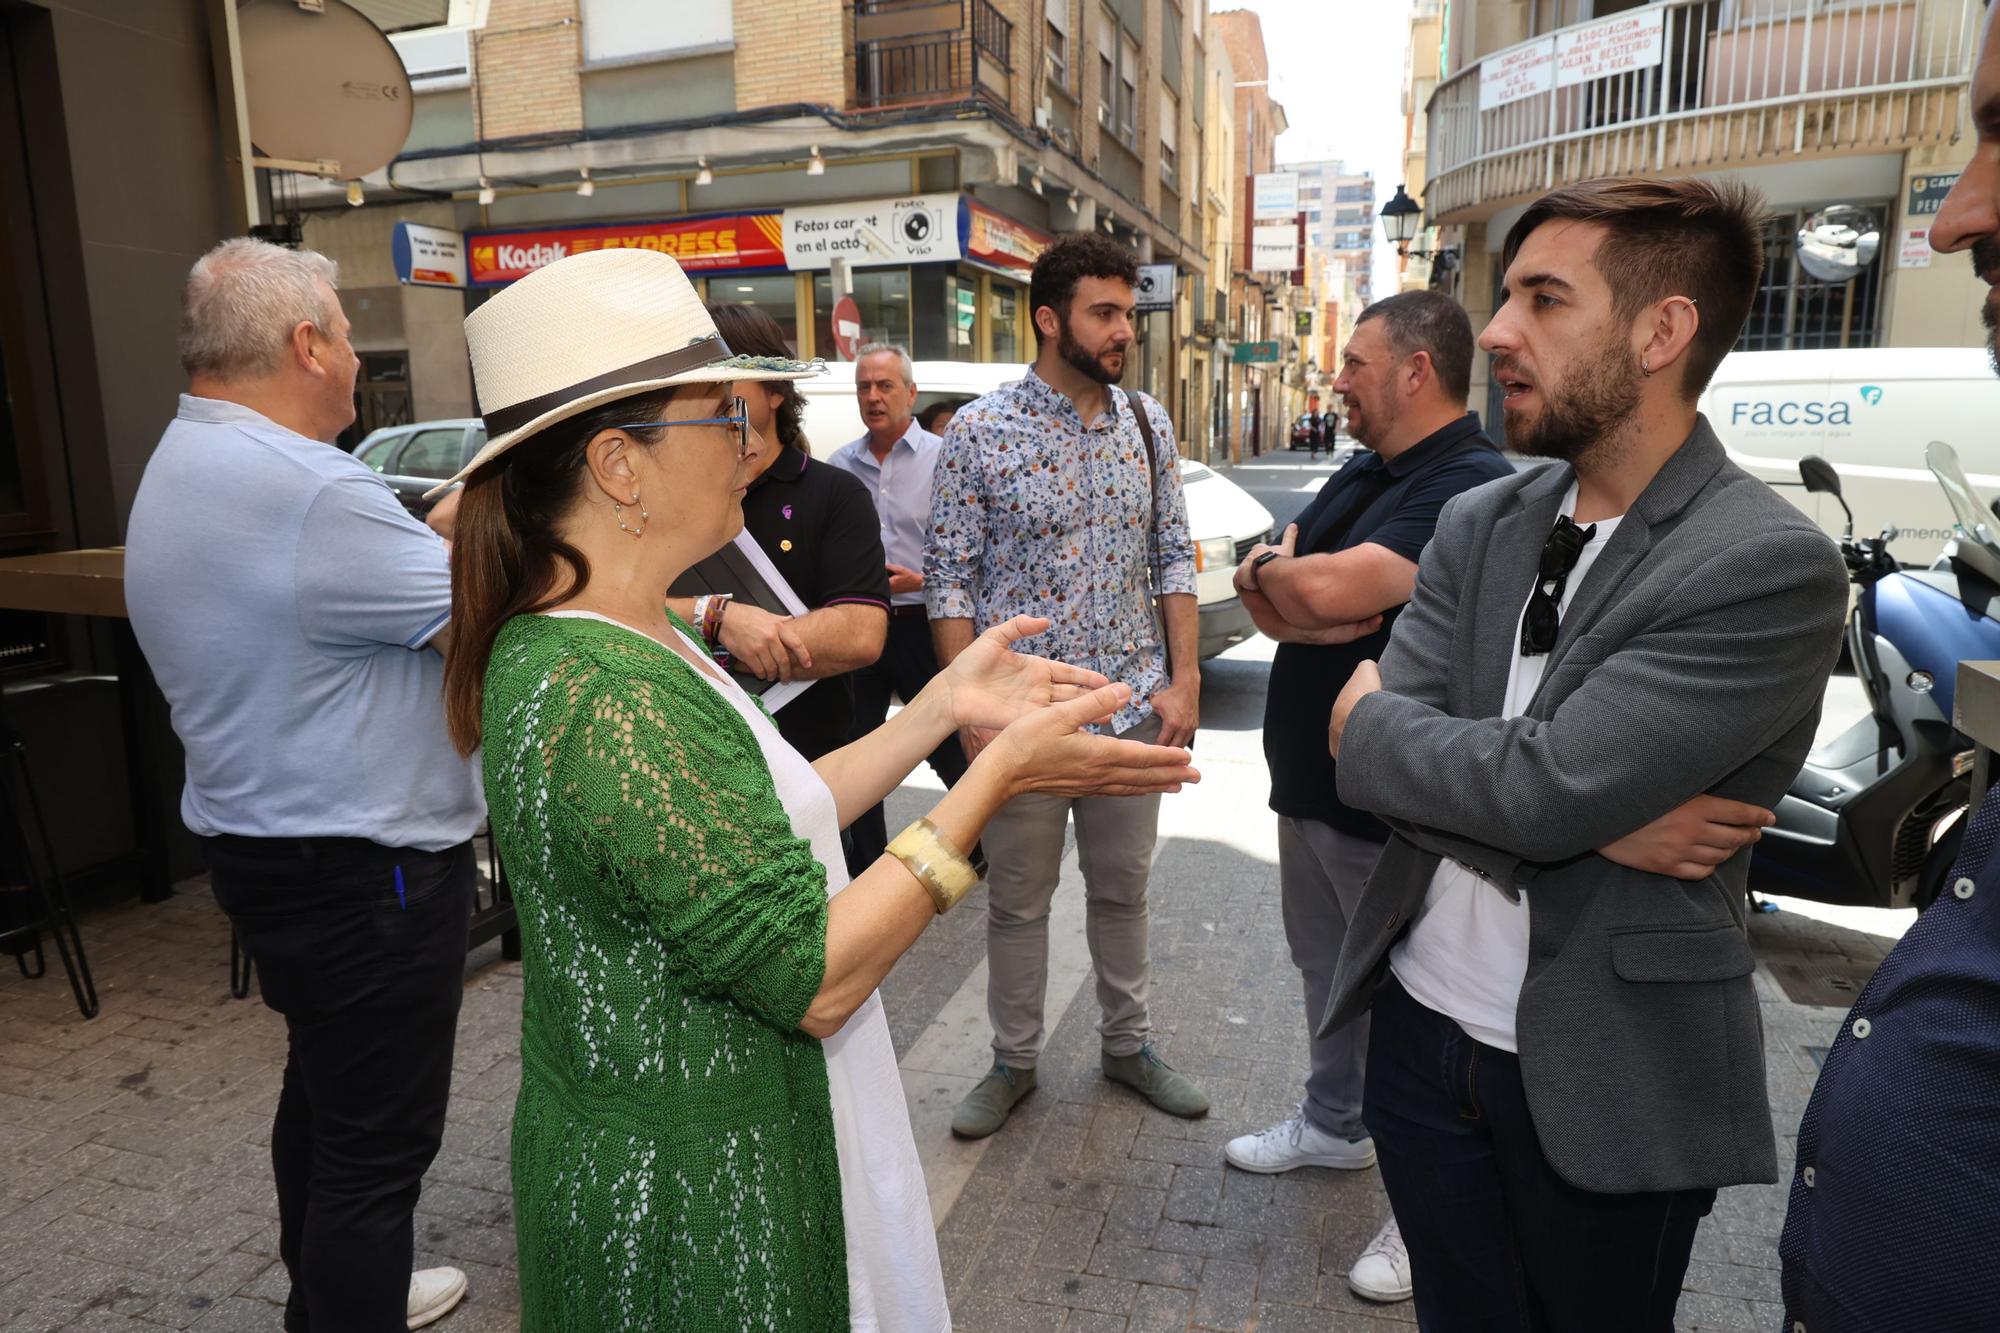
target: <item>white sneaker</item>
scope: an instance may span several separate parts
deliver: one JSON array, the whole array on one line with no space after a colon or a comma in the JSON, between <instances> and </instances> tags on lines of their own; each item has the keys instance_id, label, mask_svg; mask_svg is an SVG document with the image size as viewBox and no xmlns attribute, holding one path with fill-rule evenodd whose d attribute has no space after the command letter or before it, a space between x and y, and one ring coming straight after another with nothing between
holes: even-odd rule
<instances>
[{"instance_id":1,"label":"white sneaker","mask_svg":"<svg viewBox=\"0 0 2000 1333\"><path fill-rule=\"evenodd\" d=\"M1387 1303L1409 1299L1413 1292L1410 1263L1397 1221L1391 1213L1349 1272L1348 1281L1353 1292L1368 1300Z\"/></svg>"},{"instance_id":2,"label":"white sneaker","mask_svg":"<svg viewBox=\"0 0 2000 1333\"><path fill-rule=\"evenodd\" d=\"M442 1318L458 1305L468 1290L467 1274L454 1267L440 1267L413 1272L411 1278L407 1301L407 1328L413 1330L430 1324Z\"/></svg>"},{"instance_id":3,"label":"white sneaker","mask_svg":"<svg viewBox=\"0 0 2000 1333\"><path fill-rule=\"evenodd\" d=\"M1371 1137L1349 1139L1327 1133L1309 1121L1300 1110L1287 1120L1264 1131L1232 1139L1223 1147L1226 1161L1241 1170L1263 1174L1278 1174L1303 1166L1318 1166L1346 1170L1364 1169L1375 1164L1376 1156Z\"/></svg>"}]
</instances>

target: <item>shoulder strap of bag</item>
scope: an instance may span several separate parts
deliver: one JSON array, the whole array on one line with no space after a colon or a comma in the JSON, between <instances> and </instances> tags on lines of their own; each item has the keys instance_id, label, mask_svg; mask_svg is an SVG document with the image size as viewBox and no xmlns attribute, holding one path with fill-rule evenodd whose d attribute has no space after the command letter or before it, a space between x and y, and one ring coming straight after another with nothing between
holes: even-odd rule
<instances>
[{"instance_id":1,"label":"shoulder strap of bag","mask_svg":"<svg viewBox=\"0 0 2000 1333\"><path fill-rule=\"evenodd\" d=\"M1121 388L1119 393L1133 414L1144 444L1144 459L1147 471L1149 510L1149 552L1156 554L1158 535L1157 483L1156 476L1158 466L1156 457L1157 447L1154 432L1143 404L1130 392Z\"/></svg>"}]
</instances>

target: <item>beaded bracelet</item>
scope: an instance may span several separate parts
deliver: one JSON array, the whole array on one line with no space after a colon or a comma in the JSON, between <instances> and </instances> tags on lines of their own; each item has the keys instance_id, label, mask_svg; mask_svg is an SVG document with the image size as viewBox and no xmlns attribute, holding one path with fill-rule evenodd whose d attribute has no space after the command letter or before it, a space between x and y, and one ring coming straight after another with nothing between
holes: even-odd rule
<instances>
[{"instance_id":1,"label":"beaded bracelet","mask_svg":"<svg viewBox=\"0 0 2000 1333\"><path fill-rule=\"evenodd\" d=\"M968 858L947 840L929 818L918 818L889 843L887 851L902 862L930 894L938 914L942 915L956 905L977 882L978 876Z\"/></svg>"}]
</instances>

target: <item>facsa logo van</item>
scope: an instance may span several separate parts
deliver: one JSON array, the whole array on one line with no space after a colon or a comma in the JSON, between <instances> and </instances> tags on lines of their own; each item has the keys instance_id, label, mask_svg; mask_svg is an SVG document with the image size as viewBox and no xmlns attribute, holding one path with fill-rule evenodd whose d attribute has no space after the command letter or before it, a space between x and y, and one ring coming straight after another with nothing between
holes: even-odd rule
<instances>
[{"instance_id":1,"label":"facsa logo van","mask_svg":"<svg viewBox=\"0 0 2000 1333\"><path fill-rule=\"evenodd\" d=\"M1847 426L1852 424L1852 404L1846 400L1748 400L1730 404L1730 424L1754 426ZM1883 391L1879 385L1860 386L1859 393L1864 402L1872 406L1881 402Z\"/></svg>"}]
</instances>

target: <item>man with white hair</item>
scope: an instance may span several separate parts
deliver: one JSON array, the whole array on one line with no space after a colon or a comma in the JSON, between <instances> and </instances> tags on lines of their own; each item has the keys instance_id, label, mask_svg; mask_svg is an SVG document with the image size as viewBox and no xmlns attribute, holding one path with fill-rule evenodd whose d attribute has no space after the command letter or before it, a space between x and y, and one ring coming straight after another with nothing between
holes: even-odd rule
<instances>
[{"instance_id":1,"label":"man with white hair","mask_svg":"<svg viewBox=\"0 0 2000 1333\"><path fill-rule=\"evenodd\" d=\"M180 353L191 384L147 466L129 519L125 589L132 627L170 706L188 761L182 818L206 843L214 892L256 968L265 1004L286 1018L290 1045L270 1145L280 1214L280 1254L291 1279L284 1329L372 1333L432 1323L463 1299L466 1275L448 1267L412 1274L414 1205L444 1129L475 871L470 839L485 817L478 768L459 757L446 734L440 693L451 580L443 540L406 514L383 480L330 442L353 420L357 358L335 288L336 266L321 255L236 238L197 261L185 285Z\"/></svg>"},{"instance_id":2,"label":"man with white hair","mask_svg":"<svg viewBox=\"0 0 2000 1333\"><path fill-rule=\"evenodd\" d=\"M939 670L926 609L922 565L931 523L932 480L941 447L941 439L913 419L917 390L912 362L904 347L878 341L859 348L855 372L857 401L867 433L837 450L829 461L859 478L867 486L879 517L891 598L889 633L880 658L853 673L857 736L883 724L892 696L911 701ZM868 866L885 851L888 841L884 808L878 804L855 819L850 831L854 867ZM929 758L930 767L949 788L965 773L968 763L957 737L948 737ZM979 848L972 849L975 863L983 859Z\"/></svg>"}]
</instances>

